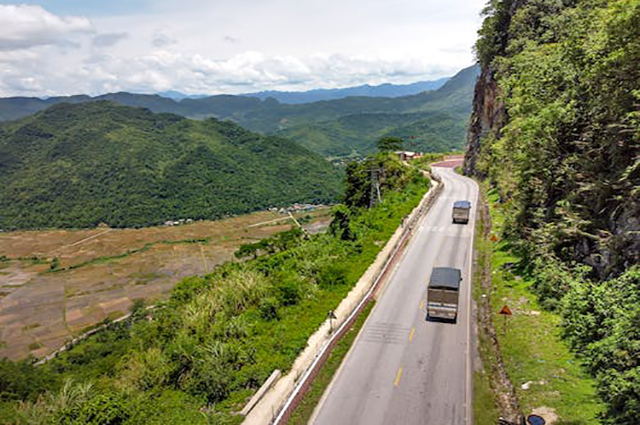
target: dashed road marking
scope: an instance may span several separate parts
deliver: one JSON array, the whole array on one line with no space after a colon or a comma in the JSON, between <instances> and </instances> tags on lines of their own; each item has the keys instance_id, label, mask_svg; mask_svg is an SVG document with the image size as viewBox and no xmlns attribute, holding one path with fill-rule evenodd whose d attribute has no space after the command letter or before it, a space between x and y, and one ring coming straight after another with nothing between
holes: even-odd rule
<instances>
[{"instance_id":1,"label":"dashed road marking","mask_svg":"<svg viewBox=\"0 0 640 425\"><path fill-rule=\"evenodd\" d=\"M394 387L396 387L399 385L400 379L402 375L403 370L402 367L399 367L399 369L397 373L396 378L394 382Z\"/></svg>"}]
</instances>

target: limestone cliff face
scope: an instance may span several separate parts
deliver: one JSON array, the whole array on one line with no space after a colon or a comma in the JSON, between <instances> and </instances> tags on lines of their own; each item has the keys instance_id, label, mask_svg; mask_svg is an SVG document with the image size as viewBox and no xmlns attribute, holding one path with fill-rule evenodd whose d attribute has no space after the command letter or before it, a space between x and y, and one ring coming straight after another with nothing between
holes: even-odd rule
<instances>
[{"instance_id":1,"label":"limestone cliff face","mask_svg":"<svg viewBox=\"0 0 640 425\"><path fill-rule=\"evenodd\" d=\"M595 274L604 279L616 276L640 262L640 202L637 189L640 184L640 168L634 164L637 153L637 142L630 135L637 131L623 116L632 111L626 99L617 92L620 101L612 108L618 115L597 118L602 122L591 122L601 112L592 106L597 94L589 94L587 99L576 98L575 102L584 102L585 119L575 121L573 134L566 133L555 143L561 148L553 165L570 171L575 179L573 189L565 190L551 179L541 179L540 187L547 186L546 193L535 201L521 196L519 201L525 210L544 214L544 218L519 223L519 228L524 236L546 224L557 223L560 230L568 221L576 228L567 230L563 241L558 238L555 252L568 262L576 261L591 266ZM511 118L504 104L499 82L503 75L497 75L492 65L496 58L510 59L524 44L515 44L517 50L510 43L522 36L518 29L526 28L535 42L536 34L545 34L553 29L537 28L546 21L540 17L559 13L575 4L571 2L529 2L525 0L502 0L497 2L489 24L490 31L480 32L479 47L481 73L476 83L463 169L466 175L487 178L485 167L479 165L479 159L488 160L488 155L481 155L483 144L489 145L492 139L499 139ZM633 80L634 71L626 70L602 75L617 84L623 85ZM570 202L571 214L565 214L559 204L562 199ZM533 172L534 168L513 160L513 164L522 171ZM617 144L609 143L613 129L619 129ZM601 152L600 156L589 153L589 144L593 151ZM561 90L550 83L549 90ZM575 67L588 66L576 62ZM493 181L499 188L502 182ZM560 216L567 221L563 225ZM510 72L507 66L504 72ZM626 107L627 111L619 112Z\"/></svg>"},{"instance_id":2,"label":"limestone cliff face","mask_svg":"<svg viewBox=\"0 0 640 425\"><path fill-rule=\"evenodd\" d=\"M481 147L481 139L492 132L499 138L501 128L506 124L507 116L504 106L499 100L499 88L495 79L493 71L490 67L484 67L476 83L469 130L464 165L464 174L470 176L475 175L479 177L486 177L477 170L476 166Z\"/></svg>"}]
</instances>

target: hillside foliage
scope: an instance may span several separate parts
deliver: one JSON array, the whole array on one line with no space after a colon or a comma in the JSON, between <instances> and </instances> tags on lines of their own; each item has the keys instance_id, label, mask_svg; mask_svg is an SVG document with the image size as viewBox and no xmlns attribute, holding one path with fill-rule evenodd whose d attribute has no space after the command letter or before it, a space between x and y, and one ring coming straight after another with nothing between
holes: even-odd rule
<instances>
[{"instance_id":1,"label":"hillside foliage","mask_svg":"<svg viewBox=\"0 0 640 425\"><path fill-rule=\"evenodd\" d=\"M288 140L252 133L232 123L210 119L195 121L169 114L156 114L144 109L118 106L107 101L81 104L59 104L28 118L0 126L0 229L67 227L93 227L103 222L112 227L134 227L160 224L167 220L190 219L210 219L299 202L328 203L338 201L342 172L319 156Z\"/></svg>"},{"instance_id":2,"label":"hillside foliage","mask_svg":"<svg viewBox=\"0 0 640 425\"><path fill-rule=\"evenodd\" d=\"M498 189L507 215L507 235L524 256L526 264L537 278L535 288L547 307L561 310L565 317L567 338L585 359L587 365L598 381L600 394L609 406L604 419L607 424L632 425L640 419L640 312L637 301L640 296L640 280L636 266L640 252L640 198L640 176L638 112L640 71L640 2L636 0L491 0L475 51L485 74L496 76L507 125L492 129L482 140L477 172L488 177Z\"/></svg>"},{"instance_id":3,"label":"hillside foliage","mask_svg":"<svg viewBox=\"0 0 640 425\"><path fill-rule=\"evenodd\" d=\"M14 363L4 360L0 362L0 416L15 424L57 424L240 423L243 417L230 414L241 410L250 395L255 392L275 369L287 371L312 334L326 319L328 310L335 309L366 269L406 215L419 203L430 182L417 170L401 165L397 159L386 155L382 167L403 167L403 175L387 185L382 202L373 209L337 206L334 215L337 219L330 232L308 237L296 230L264 240L257 252L239 252L239 257L249 257L249 261L223 264L206 276L186 278L176 285L169 300L149 311L139 304L129 319L118 323L78 344L43 366L34 367L26 362ZM339 229L350 232L346 238Z\"/></svg>"}]
</instances>

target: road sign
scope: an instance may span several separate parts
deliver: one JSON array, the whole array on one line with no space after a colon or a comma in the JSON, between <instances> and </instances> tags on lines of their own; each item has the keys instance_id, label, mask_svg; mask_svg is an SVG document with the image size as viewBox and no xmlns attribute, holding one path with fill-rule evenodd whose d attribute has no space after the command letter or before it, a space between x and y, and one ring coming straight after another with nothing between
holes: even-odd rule
<instances>
[{"instance_id":1,"label":"road sign","mask_svg":"<svg viewBox=\"0 0 640 425\"><path fill-rule=\"evenodd\" d=\"M500 311L499 314L502 315L510 316L512 315L512 311L510 309L507 305L504 305Z\"/></svg>"},{"instance_id":2,"label":"road sign","mask_svg":"<svg viewBox=\"0 0 640 425\"><path fill-rule=\"evenodd\" d=\"M498 314L503 315L504 319L504 323L503 328L504 333L506 336L507 328L507 318L513 315L511 311L507 305L504 305Z\"/></svg>"}]
</instances>

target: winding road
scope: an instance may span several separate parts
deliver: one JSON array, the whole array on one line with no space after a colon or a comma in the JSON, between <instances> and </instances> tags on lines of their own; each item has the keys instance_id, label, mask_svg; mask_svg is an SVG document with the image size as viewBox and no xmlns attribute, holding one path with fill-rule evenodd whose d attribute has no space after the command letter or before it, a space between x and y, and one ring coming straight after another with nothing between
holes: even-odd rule
<instances>
[{"instance_id":1,"label":"winding road","mask_svg":"<svg viewBox=\"0 0 640 425\"><path fill-rule=\"evenodd\" d=\"M315 411L310 423L318 425L395 425L425 424L430 425L470 425L472 421L471 307L470 278L475 211L477 205L478 189L475 181L456 174L450 166L459 164L443 163L441 167L433 167L434 172L442 178L445 188L428 214L421 221L404 254L342 365ZM426 321L426 308L427 284L432 268L437 266L454 267L462 270L459 313L457 323L439 323ZM472 202L472 219L468 225L452 224L451 211L453 201L466 199Z\"/></svg>"}]
</instances>

